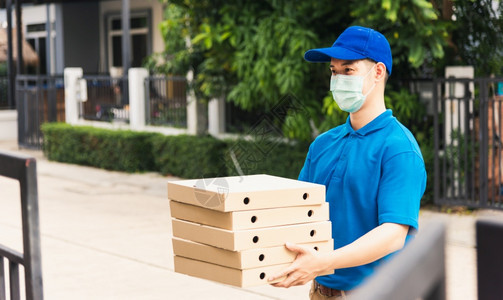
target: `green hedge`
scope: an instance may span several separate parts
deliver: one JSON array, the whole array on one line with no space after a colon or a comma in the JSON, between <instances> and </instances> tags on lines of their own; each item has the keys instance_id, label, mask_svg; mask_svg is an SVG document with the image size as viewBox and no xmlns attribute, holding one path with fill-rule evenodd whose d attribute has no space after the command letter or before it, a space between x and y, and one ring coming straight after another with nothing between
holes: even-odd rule
<instances>
[{"instance_id":1,"label":"green hedge","mask_svg":"<svg viewBox=\"0 0 503 300\"><path fill-rule=\"evenodd\" d=\"M242 174L268 174L291 178L297 178L302 167L309 147L308 143L294 143L274 142L264 139L260 141L236 140L221 140L208 136L192 136L188 135L168 136L157 133L153 133L100 129L92 127L78 126L73 126L62 123L47 123L42 126L44 137L44 152L48 160L92 166L106 169L130 172L153 171L184 178L205 178L219 176L230 176ZM422 205L430 203L432 198L432 172L433 151L423 151L429 176L427 190L423 198ZM424 150L432 148L427 145L423 145Z\"/></svg>"},{"instance_id":2,"label":"green hedge","mask_svg":"<svg viewBox=\"0 0 503 300\"><path fill-rule=\"evenodd\" d=\"M155 165L151 151L151 142L153 137L157 135L152 133L137 132L121 130L110 130L84 126L73 126L63 123L47 123L42 126L42 131L44 135L44 154L51 160L62 162L93 166L105 169L132 172L153 170Z\"/></svg>"},{"instance_id":3,"label":"green hedge","mask_svg":"<svg viewBox=\"0 0 503 300\"><path fill-rule=\"evenodd\" d=\"M70 163L93 166L105 169L130 172L153 171L184 178L203 178L221 176L239 175L239 170L245 174L257 174L262 173L292 178L297 178L306 156L309 144L303 143L265 142L267 141L256 142L241 140L221 140L208 136L193 136L189 135L167 136L161 134L120 130L112 130L83 126L73 126L62 123L47 123L42 126L44 137L44 152L49 160Z\"/></svg>"}]
</instances>

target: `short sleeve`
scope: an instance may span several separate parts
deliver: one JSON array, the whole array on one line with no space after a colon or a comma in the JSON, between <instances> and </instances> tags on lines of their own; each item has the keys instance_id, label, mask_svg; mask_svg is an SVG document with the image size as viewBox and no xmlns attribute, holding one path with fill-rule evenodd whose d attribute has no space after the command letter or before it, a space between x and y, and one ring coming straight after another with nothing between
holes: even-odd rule
<instances>
[{"instance_id":1,"label":"short sleeve","mask_svg":"<svg viewBox=\"0 0 503 300\"><path fill-rule=\"evenodd\" d=\"M379 224L388 223L396 223L410 226L417 230L418 228L418 218L421 198L424 192L426 185L426 174L424 162L420 156L416 153L412 151L398 154L383 163L381 177L378 194L378 212Z\"/></svg>"}]
</instances>

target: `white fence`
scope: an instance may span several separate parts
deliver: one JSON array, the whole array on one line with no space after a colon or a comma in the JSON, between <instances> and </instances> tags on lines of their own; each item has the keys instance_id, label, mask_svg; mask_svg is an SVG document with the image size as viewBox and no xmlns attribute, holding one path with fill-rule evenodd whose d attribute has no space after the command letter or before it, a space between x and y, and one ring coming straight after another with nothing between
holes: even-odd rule
<instances>
[{"instance_id":1,"label":"white fence","mask_svg":"<svg viewBox=\"0 0 503 300\"><path fill-rule=\"evenodd\" d=\"M66 68L64 72L65 84L65 103L66 123L77 125L88 125L105 128L122 129L128 129L138 131L149 131L160 132L166 134L196 134L208 131L209 135L220 136L224 134L225 130L225 103L223 99L214 99L207 104L207 108L202 104L197 101L193 93L187 88L186 112L184 116L186 119L186 128L163 126L155 126L150 124L149 97L147 80L149 77L148 71L143 68L131 68L128 73L128 84L129 104L126 109L128 110L129 122L103 122L84 119L82 112L84 104L88 97L87 84L84 80L82 68ZM189 83L192 81L192 74L190 71L186 78Z\"/></svg>"}]
</instances>

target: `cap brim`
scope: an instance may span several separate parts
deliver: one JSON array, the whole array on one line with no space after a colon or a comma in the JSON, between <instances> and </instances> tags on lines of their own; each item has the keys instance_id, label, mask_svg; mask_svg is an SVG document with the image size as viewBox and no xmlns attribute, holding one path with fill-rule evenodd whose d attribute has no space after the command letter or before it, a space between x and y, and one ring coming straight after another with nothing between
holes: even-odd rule
<instances>
[{"instance_id":1,"label":"cap brim","mask_svg":"<svg viewBox=\"0 0 503 300\"><path fill-rule=\"evenodd\" d=\"M305 53L304 58L306 61L313 62L330 62L332 58L343 60L354 60L367 58L365 56L356 52L340 47L331 47L327 48L313 49L309 50Z\"/></svg>"}]
</instances>

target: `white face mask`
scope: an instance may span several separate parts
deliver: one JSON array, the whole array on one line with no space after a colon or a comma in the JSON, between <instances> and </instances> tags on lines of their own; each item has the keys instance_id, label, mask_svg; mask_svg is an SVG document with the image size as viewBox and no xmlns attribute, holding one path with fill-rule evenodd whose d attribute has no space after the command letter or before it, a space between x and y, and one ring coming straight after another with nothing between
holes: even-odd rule
<instances>
[{"instance_id":1,"label":"white face mask","mask_svg":"<svg viewBox=\"0 0 503 300\"><path fill-rule=\"evenodd\" d=\"M351 113L357 112L363 105L368 94L372 91L376 84L375 82L368 92L364 96L362 91L365 78L366 78L374 68L373 66L365 76L355 75L343 75L339 74L331 76L330 86L330 90L336 103L337 103L341 110Z\"/></svg>"}]
</instances>

